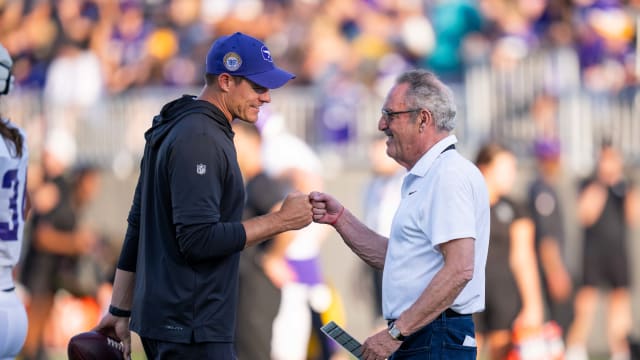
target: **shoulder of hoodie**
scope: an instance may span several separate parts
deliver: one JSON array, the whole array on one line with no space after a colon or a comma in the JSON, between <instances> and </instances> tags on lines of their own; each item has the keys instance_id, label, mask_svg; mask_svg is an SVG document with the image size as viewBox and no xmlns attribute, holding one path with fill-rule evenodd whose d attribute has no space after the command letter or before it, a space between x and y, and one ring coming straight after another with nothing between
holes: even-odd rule
<instances>
[{"instance_id":1,"label":"shoulder of hoodie","mask_svg":"<svg viewBox=\"0 0 640 360\"><path fill-rule=\"evenodd\" d=\"M228 120L217 107L205 101L193 101L193 103L185 107L182 117L175 126L176 130L175 135L180 137L200 134L214 136L225 136L231 139L233 134L231 126Z\"/></svg>"}]
</instances>

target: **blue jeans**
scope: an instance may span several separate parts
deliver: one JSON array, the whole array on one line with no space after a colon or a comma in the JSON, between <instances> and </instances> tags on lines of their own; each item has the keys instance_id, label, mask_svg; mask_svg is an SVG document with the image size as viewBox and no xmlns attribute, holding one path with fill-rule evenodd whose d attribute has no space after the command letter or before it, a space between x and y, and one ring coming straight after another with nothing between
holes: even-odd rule
<instances>
[{"instance_id":1,"label":"blue jeans","mask_svg":"<svg viewBox=\"0 0 640 360\"><path fill-rule=\"evenodd\" d=\"M474 324L471 316L467 315L456 317L451 317L441 314L438 318L415 333L408 336L397 351L388 360L469 360L476 359L477 349L475 346L462 346L466 336L475 338Z\"/></svg>"}]
</instances>

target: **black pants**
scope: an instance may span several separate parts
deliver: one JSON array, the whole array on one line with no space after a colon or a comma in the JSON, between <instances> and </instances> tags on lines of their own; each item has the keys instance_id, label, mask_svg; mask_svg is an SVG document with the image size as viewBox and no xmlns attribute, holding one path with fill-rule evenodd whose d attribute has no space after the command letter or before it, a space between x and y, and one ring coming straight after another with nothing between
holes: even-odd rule
<instances>
[{"instance_id":1,"label":"black pants","mask_svg":"<svg viewBox=\"0 0 640 360\"><path fill-rule=\"evenodd\" d=\"M200 359L223 360L236 360L236 356L233 343L217 343L213 342L184 344L180 343L167 342L145 338L140 338L147 358L151 360L156 360L191 359L196 360Z\"/></svg>"}]
</instances>

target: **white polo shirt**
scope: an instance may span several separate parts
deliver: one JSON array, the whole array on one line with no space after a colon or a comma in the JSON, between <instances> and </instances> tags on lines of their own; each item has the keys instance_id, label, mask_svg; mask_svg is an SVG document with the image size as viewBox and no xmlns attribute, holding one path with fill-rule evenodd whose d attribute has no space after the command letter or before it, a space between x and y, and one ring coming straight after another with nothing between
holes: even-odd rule
<instances>
[{"instance_id":1,"label":"white polo shirt","mask_svg":"<svg viewBox=\"0 0 640 360\"><path fill-rule=\"evenodd\" d=\"M475 257L473 278L467 284L455 300L451 308L459 313L468 314L484 310L485 286L485 268L489 243L490 209L487 187L483 177L477 167L454 150L442 151L458 141L454 135L450 135L433 146L414 166L405 177L402 189L402 198L393 220L383 274L383 316L388 319L396 319L417 300L436 274L444 266L444 258L438 246L451 240L468 237L475 239Z\"/></svg>"}]
</instances>

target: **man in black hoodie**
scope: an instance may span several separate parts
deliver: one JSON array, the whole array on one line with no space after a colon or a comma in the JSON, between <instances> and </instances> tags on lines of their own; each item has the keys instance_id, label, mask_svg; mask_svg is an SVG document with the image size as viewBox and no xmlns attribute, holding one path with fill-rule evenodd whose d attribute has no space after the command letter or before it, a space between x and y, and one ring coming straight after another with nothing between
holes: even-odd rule
<instances>
[{"instance_id":1,"label":"man in black hoodie","mask_svg":"<svg viewBox=\"0 0 640 360\"><path fill-rule=\"evenodd\" d=\"M281 232L302 228L311 222L312 217L308 194L292 193L285 199L279 211L242 221L245 192L233 142L232 122L235 118L255 124L261 104L271 102L269 90L282 86L295 76L276 67L266 46L258 40L240 33L218 38L211 48L206 59L206 84L198 97L184 96L165 105L145 135L146 143L140 174L128 220L128 227L115 276L111 307L95 330L123 341L125 357L130 357L130 329L139 334L147 357L151 359L236 359L233 347L238 289L238 263L240 251L263 241Z\"/></svg>"}]
</instances>

